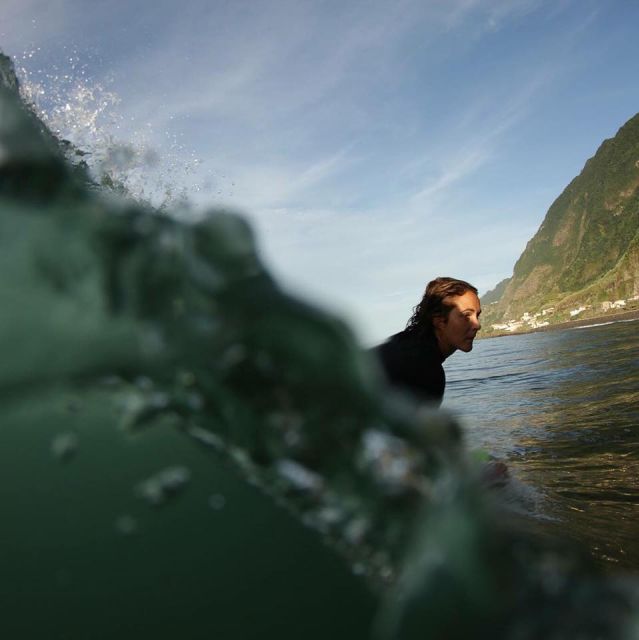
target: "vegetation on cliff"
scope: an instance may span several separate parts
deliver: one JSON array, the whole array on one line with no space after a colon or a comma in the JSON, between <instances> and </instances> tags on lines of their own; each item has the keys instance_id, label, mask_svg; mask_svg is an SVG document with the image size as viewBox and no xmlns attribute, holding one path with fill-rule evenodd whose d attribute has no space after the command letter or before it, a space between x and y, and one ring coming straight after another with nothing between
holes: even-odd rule
<instances>
[{"instance_id":1,"label":"vegetation on cliff","mask_svg":"<svg viewBox=\"0 0 639 640\"><path fill-rule=\"evenodd\" d=\"M572 308L582 306L602 310L606 303L639 295L639 143L639 113L622 126L614 138L604 141L594 156L587 161L581 173L566 188L550 207L543 222L515 265L512 277L499 285L498 289L486 295L486 325L517 319L527 312L531 314L553 306L556 312L547 319L564 319Z\"/></svg>"}]
</instances>

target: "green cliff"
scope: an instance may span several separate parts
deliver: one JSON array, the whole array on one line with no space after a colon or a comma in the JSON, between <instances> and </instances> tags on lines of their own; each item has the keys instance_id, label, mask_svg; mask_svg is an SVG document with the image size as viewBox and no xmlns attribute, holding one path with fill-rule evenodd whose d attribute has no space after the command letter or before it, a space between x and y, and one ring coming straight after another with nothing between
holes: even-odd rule
<instances>
[{"instance_id":1,"label":"green cliff","mask_svg":"<svg viewBox=\"0 0 639 640\"><path fill-rule=\"evenodd\" d=\"M482 298L487 306L487 323L514 320L526 312L534 313L553 306L555 319L564 319L570 309L580 306L601 310L603 302L631 298L639 293L639 113L626 123L612 139L604 141L594 156L587 161L582 171L566 188L550 207L541 226L516 263L512 275L501 292L496 289Z\"/></svg>"}]
</instances>

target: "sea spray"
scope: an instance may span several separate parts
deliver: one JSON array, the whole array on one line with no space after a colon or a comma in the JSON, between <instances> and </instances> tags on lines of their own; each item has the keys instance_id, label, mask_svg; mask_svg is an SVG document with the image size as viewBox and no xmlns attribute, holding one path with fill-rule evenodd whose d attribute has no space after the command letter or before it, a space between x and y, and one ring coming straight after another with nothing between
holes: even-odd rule
<instances>
[{"instance_id":1,"label":"sea spray","mask_svg":"<svg viewBox=\"0 0 639 640\"><path fill-rule=\"evenodd\" d=\"M40 48L26 51L17 59L17 75L20 79L19 88L21 97L59 140L69 163L85 165L95 184L148 203L161 210L171 211L173 215L193 215L191 193L212 197L225 181L216 171L206 166L193 150L186 147L168 122L163 129L149 122L139 122L124 115L121 98L113 87L114 78L106 74L99 82L92 76L90 69L101 64L85 52L81 53L71 46L66 46L64 60L57 62L48 61Z\"/></svg>"}]
</instances>

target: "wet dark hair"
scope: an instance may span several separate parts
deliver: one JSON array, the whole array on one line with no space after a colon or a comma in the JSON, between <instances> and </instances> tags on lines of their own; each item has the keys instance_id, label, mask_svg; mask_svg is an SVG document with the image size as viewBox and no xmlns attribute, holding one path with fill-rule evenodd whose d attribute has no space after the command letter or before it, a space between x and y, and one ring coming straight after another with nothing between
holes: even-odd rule
<instances>
[{"instance_id":1,"label":"wet dark hair","mask_svg":"<svg viewBox=\"0 0 639 640\"><path fill-rule=\"evenodd\" d=\"M406 326L406 330L427 334L434 334L433 318L437 316L447 317L453 306L444 303L444 299L450 296L459 296L469 291L478 294L477 289L468 282L450 277L438 277L428 283L424 294L419 304L413 308L413 313Z\"/></svg>"}]
</instances>

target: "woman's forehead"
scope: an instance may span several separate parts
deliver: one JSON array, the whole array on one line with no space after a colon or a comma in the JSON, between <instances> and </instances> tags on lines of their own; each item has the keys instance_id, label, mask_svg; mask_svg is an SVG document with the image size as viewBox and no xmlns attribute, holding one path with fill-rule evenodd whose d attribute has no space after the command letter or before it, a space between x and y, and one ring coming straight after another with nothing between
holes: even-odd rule
<instances>
[{"instance_id":1,"label":"woman's forehead","mask_svg":"<svg viewBox=\"0 0 639 640\"><path fill-rule=\"evenodd\" d=\"M468 291L463 294L458 296L450 296L445 299L445 303L452 305L462 310L470 310L478 312L481 310L481 305L478 297L473 291Z\"/></svg>"}]
</instances>

